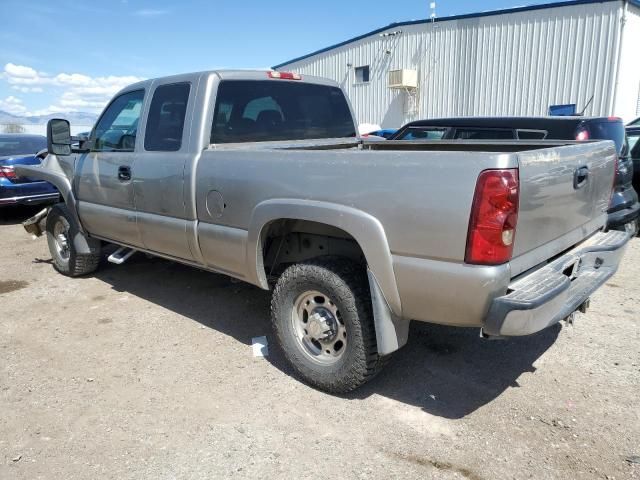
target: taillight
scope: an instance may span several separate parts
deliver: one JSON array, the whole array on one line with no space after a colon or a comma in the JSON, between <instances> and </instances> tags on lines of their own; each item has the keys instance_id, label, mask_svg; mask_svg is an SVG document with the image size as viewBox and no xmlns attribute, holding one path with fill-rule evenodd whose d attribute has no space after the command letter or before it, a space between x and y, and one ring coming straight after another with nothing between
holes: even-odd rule
<instances>
[{"instance_id":1,"label":"taillight","mask_svg":"<svg viewBox=\"0 0 640 480\"><path fill-rule=\"evenodd\" d=\"M517 169L484 170L478 177L473 201L466 246L465 262L470 264L491 265L496 265L508 262L511 258L512 254L518 216L519 202L519 178Z\"/></svg>"},{"instance_id":2,"label":"taillight","mask_svg":"<svg viewBox=\"0 0 640 480\"><path fill-rule=\"evenodd\" d=\"M270 72L267 72L269 78L276 79L297 80L301 80L302 78L300 74L288 72L268 71Z\"/></svg>"},{"instance_id":3,"label":"taillight","mask_svg":"<svg viewBox=\"0 0 640 480\"><path fill-rule=\"evenodd\" d=\"M580 141L584 141L589 140L590 136L588 130L584 129L582 129L577 132L576 133L575 140Z\"/></svg>"},{"instance_id":4,"label":"taillight","mask_svg":"<svg viewBox=\"0 0 640 480\"><path fill-rule=\"evenodd\" d=\"M14 167L10 166L0 166L0 176L3 176L9 179L15 179L17 178L15 172Z\"/></svg>"}]
</instances>

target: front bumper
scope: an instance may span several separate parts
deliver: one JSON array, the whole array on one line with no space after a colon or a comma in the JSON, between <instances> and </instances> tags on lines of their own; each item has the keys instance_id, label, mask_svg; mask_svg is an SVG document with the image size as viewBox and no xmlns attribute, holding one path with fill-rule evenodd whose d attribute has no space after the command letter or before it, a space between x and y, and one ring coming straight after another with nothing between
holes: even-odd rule
<instances>
[{"instance_id":1,"label":"front bumper","mask_svg":"<svg viewBox=\"0 0 640 480\"><path fill-rule=\"evenodd\" d=\"M18 196L6 197L0 198L0 206L13 205L25 205L47 203L55 202L59 200L60 196L58 192L53 193L39 194Z\"/></svg>"},{"instance_id":2,"label":"front bumper","mask_svg":"<svg viewBox=\"0 0 640 480\"><path fill-rule=\"evenodd\" d=\"M630 236L627 232L610 231L606 233L598 232L587 240L547 265L529 274L525 274L515 280L509 285L507 294L492 301L483 329L484 334L492 336L520 336L535 333L565 318L574 312L603 284L615 273Z\"/></svg>"}]
</instances>

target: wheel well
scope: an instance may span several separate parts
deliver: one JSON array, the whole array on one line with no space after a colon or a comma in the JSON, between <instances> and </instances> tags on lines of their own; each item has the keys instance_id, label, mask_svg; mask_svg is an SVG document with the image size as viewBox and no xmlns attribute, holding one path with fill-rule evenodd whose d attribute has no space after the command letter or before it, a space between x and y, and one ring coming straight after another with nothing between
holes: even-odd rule
<instances>
[{"instance_id":1,"label":"wheel well","mask_svg":"<svg viewBox=\"0 0 640 480\"><path fill-rule=\"evenodd\" d=\"M362 249L356 240L347 232L334 226L312 221L292 219L279 219L271 222L263 228L261 241L263 265L267 279L276 279L288 265L328 255L345 257L364 265L366 260Z\"/></svg>"}]
</instances>

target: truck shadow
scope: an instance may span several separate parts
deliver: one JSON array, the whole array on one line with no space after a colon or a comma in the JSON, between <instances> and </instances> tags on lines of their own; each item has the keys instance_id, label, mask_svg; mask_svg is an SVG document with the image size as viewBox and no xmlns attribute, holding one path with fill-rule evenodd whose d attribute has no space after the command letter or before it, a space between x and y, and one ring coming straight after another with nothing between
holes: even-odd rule
<instances>
[{"instance_id":1,"label":"truck shadow","mask_svg":"<svg viewBox=\"0 0 640 480\"><path fill-rule=\"evenodd\" d=\"M34 205L22 205L18 206L8 206L0 207L0 225L16 225L21 223L34 215L44 208L44 206Z\"/></svg>"},{"instance_id":2,"label":"truck shadow","mask_svg":"<svg viewBox=\"0 0 640 480\"><path fill-rule=\"evenodd\" d=\"M534 371L533 363L555 342L561 326L549 328L537 335L502 341L490 341L478 339L478 330L445 327L413 322L409 342L403 349L395 354L390 363L377 378L355 392L344 396L345 400L358 400L376 394L421 408L430 414L452 419L463 417L495 399L508 388L518 386L517 379L522 373ZM250 345L252 337L267 335L270 345L270 355L266 358L277 368L294 378L294 373L275 344L269 318L270 293L244 283L232 281L229 277L206 272L157 258L148 258L138 253L120 268L105 262L94 276L110 285L115 291L132 294L229 336L246 345Z\"/></svg>"},{"instance_id":3,"label":"truck shadow","mask_svg":"<svg viewBox=\"0 0 640 480\"><path fill-rule=\"evenodd\" d=\"M440 326L419 322L412 322L408 344L394 355L390 363L376 379L348 396L355 398L365 398L372 394L377 394L405 403L420 407L429 414L451 419L462 418L495 399L508 388L519 387L518 379L523 373L535 371L534 363L557 339L562 326L556 325L532 336L499 340L484 340L479 337L479 330Z\"/></svg>"}]
</instances>

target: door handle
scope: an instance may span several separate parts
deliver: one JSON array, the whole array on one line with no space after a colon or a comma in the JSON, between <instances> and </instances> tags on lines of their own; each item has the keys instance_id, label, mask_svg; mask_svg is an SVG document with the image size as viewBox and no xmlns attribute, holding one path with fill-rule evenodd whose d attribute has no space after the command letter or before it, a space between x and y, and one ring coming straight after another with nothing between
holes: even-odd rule
<instances>
[{"instance_id":1,"label":"door handle","mask_svg":"<svg viewBox=\"0 0 640 480\"><path fill-rule=\"evenodd\" d=\"M589 175L589 168L586 166L578 168L574 173L574 177L573 184L574 189L579 189L585 186L587 182Z\"/></svg>"},{"instance_id":2,"label":"door handle","mask_svg":"<svg viewBox=\"0 0 640 480\"><path fill-rule=\"evenodd\" d=\"M120 166L118 169L118 179L121 181L130 181L131 179L131 168L128 166Z\"/></svg>"}]
</instances>

